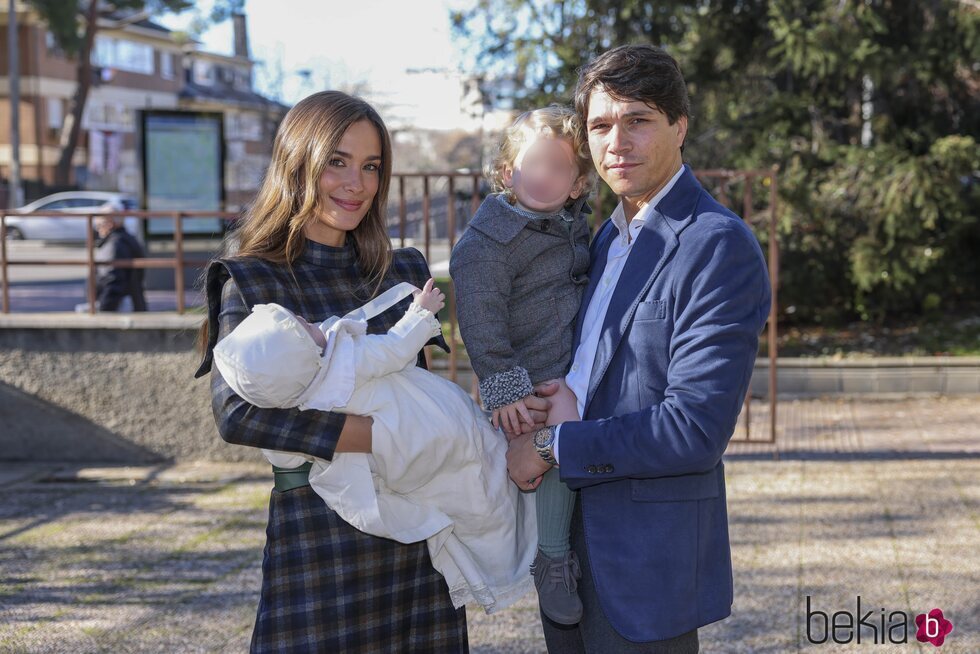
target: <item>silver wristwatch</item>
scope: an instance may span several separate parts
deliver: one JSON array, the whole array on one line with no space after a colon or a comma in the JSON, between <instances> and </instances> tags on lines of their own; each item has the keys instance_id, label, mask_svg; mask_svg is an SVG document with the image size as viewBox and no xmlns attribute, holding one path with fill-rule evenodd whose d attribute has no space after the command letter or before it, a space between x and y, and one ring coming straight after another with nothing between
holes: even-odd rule
<instances>
[{"instance_id":1,"label":"silver wristwatch","mask_svg":"<svg viewBox=\"0 0 980 654\"><path fill-rule=\"evenodd\" d=\"M533 438L534 447L541 458L550 465L557 466L558 463L553 454L553 445L555 440L556 430L556 426L547 426L536 432Z\"/></svg>"}]
</instances>

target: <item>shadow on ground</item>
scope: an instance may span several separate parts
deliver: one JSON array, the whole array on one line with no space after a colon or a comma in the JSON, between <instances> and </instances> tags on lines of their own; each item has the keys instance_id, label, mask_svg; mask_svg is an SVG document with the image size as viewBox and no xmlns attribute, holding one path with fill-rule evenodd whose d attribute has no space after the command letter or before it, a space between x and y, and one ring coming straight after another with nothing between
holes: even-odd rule
<instances>
[{"instance_id":1,"label":"shadow on ground","mask_svg":"<svg viewBox=\"0 0 980 654\"><path fill-rule=\"evenodd\" d=\"M0 460L13 461L52 461L153 463L166 460L158 454L131 442L81 415L22 391L11 385L0 382L0 438Z\"/></svg>"}]
</instances>

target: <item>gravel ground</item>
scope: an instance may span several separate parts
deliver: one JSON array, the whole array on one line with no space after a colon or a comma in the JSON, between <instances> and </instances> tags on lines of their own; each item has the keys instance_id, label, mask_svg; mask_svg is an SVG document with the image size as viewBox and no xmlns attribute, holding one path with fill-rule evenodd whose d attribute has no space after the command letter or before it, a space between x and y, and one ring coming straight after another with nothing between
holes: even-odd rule
<instances>
[{"instance_id":1,"label":"gravel ground","mask_svg":"<svg viewBox=\"0 0 980 654\"><path fill-rule=\"evenodd\" d=\"M976 398L881 401L807 400L779 404L780 444L733 444L726 458L736 597L731 618L701 629L702 652L864 651L874 635L866 628L860 644L810 644L807 639L806 597L816 612L856 611L857 595L873 623L898 610L910 617L940 607L955 626L941 652L980 652L980 402ZM200 463L136 468L0 463L0 652L245 652L257 601L270 475L264 465ZM544 652L534 598L530 596L494 617L469 609L470 649L477 654ZM933 645L916 643L913 625L906 645L875 645L870 651L932 652ZM819 616L810 621L811 638L824 637ZM753 407L753 420L765 424L766 407Z\"/></svg>"}]
</instances>

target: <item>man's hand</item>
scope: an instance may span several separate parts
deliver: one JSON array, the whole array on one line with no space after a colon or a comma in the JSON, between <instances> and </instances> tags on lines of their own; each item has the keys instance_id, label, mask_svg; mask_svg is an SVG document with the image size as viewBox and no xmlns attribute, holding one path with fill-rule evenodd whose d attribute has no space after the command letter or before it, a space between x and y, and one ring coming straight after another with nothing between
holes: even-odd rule
<instances>
[{"instance_id":1,"label":"man's hand","mask_svg":"<svg viewBox=\"0 0 980 654\"><path fill-rule=\"evenodd\" d=\"M510 439L506 456L508 473L513 482L523 491L535 490L541 483L542 477L552 466L544 461L538 453L533 444L533 434L523 434Z\"/></svg>"},{"instance_id":2,"label":"man's hand","mask_svg":"<svg viewBox=\"0 0 980 654\"><path fill-rule=\"evenodd\" d=\"M544 427L547 421L548 413L551 408L551 401L546 398L555 394L559 388L557 382L538 384L534 389L534 394L523 398L523 402L530 416L531 422L519 422L518 429L510 431L504 429L506 437L510 441L523 434L532 433Z\"/></svg>"}]
</instances>

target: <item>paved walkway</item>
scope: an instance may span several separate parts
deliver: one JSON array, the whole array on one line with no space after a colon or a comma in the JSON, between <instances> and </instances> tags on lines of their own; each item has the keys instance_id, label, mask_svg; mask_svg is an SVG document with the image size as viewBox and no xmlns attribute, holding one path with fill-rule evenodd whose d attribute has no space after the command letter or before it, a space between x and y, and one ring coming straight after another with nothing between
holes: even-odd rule
<instances>
[{"instance_id":1,"label":"paved walkway","mask_svg":"<svg viewBox=\"0 0 980 654\"><path fill-rule=\"evenodd\" d=\"M779 414L781 440L778 449L768 445L733 445L726 460L736 592L733 616L700 632L703 652L931 652L934 647L917 643L912 628L907 645L873 645L870 627L862 632L862 646L807 643L806 597L813 611L855 613L858 595L866 622L896 624L895 610L911 616L939 607L955 626L940 652L979 652L980 640L980 398L858 402L832 400L783 402ZM257 602L269 477L264 465L190 464L141 468L0 464L0 652L245 652ZM497 616L468 613L473 653L543 652L536 609L531 596ZM814 614L809 635L818 641L827 635L819 614ZM753 406L753 420L767 421L764 405ZM841 641L851 633L838 630Z\"/></svg>"}]
</instances>

